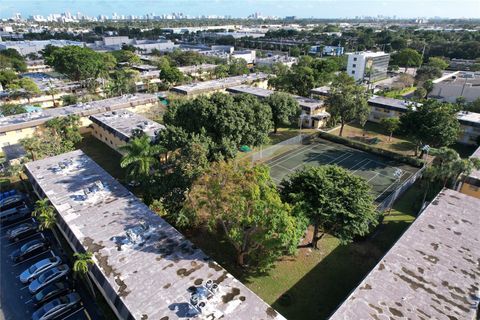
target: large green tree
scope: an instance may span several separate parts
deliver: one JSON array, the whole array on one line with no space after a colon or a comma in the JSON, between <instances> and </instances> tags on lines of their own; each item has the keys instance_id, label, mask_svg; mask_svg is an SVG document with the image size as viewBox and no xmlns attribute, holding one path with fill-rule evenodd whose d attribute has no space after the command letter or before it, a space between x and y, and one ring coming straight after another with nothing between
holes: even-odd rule
<instances>
[{"instance_id":1,"label":"large green tree","mask_svg":"<svg viewBox=\"0 0 480 320\"><path fill-rule=\"evenodd\" d=\"M371 192L371 188L365 180L336 165L324 165L326 166L308 167L294 173L289 177L281 182L280 190L284 201L296 206L310 221L314 228L311 244L314 248L318 248L318 242L326 232L336 237L343 243L351 242L357 236L362 236L368 233L378 222L379 215L375 209L374 201Z\"/></svg>"},{"instance_id":2,"label":"large green tree","mask_svg":"<svg viewBox=\"0 0 480 320\"><path fill-rule=\"evenodd\" d=\"M64 74L72 80L77 81L95 80L106 73L110 69L114 67L114 58L112 61L111 55L100 53L88 48L77 46L66 46L64 47L51 49L44 53L45 62L50 66L52 66L56 71Z\"/></svg>"},{"instance_id":3,"label":"large green tree","mask_svg":"<svg viewBox=\"0 0 480 320\"><path fill-rule=\"evenodd\" d=\"M392 61L393 59L392 64L394 64L405 68L405 70L406 70L411 67L417 67L421 65L422 61L422 57L420 53L413 49L409 48L405 48L400 51L394 55L393 54Z\"/></svg>"},{"instance_id":4,"label":"large green tree","mask_svg":"<svg viewBox=\"0 0 480 320\"><path fill-rule=\"evenodd\" d=\"M194 99L176 101L171 104L164 116L164 124L182 128L188 133L194 133L203 134L211 138L215 145L212 146L211 159L226 158L232 158L241 145L248 145L257 146L265 143L268 139L268 134L272 126L271 119L272 117L270 107L261 102L253 96L249 95L239 95L233 96L221 93L216 93L209 97L201 96Z\"/></svg>"},{"instance_id":5,"label":"large green tree","mask_svg":"<svg viewBox=\"0 0 480 320\"><path fill-rule=\"evenodd\" d=\"M460 130L460 126L456 116L457 108L452 104L429 100L428 102L410 109L400 117L400 130L412 139L416 146L415 154L417 154L419 148L423 145L429 145L433 147L437 147L448 146L452 144L457 140Z\"/></svg>"},{"instance_id":6,"label":"large green tree","mask_svg":"<svg viewBox=\"0 0 480 320\"><path fill-rule=\"evenodd\" d=\"M186 210L194 211L199 218L206 221L213 231L218 225L228 240L235 247L237 263L241 266L255 266L263 269L268 267L285 253L294 254L304 232L306 224L304 219L294 216L290 206L282 202L266 166L248 167L237 166L233 163L220 162L213 164L209 170L194 183L188 196Z\"/></svg>"},{"instance_id":7,"label":"large green tree","mask_svg":"<svg viewBox=\"0 0 480 320\"><path fill-rule=\"evenodd\" d=\"M265 101L270 107L272 112L272 118L274 133L276 133L279 126L291 124L292 120L297 120L300 113L300 109L299 104L292 96L286 93L279 92L275 92L266 98Z\"/></svg>"},{"instance_id":8,"label":"large green tree","mask_svg":"<svg viewBox=\"0 0 480 320\"><path fill-rule=\"evenodd\" d=\"M6 104L0 105L0 115L7 116L18 114L26 113L27 111L24 106L15 104L7 103Z\"/></svg>"},{"instance_id":9,"label":"large green tree","mask_svg":"<svg viewBox=\"0 0 480 320\"><path fill-rule=\"evenodd\" d=\"M370 112L370 108L368 104L368 94L364 87L355 84L355 80L345 73L340 73L334 80L330 88L330 92L326 102L327 104L327 109L334 120L338 120L341 126L339 134L341 137L345 125L349 122L354 121L365 122Z\"/></svg>"}]
</instances>

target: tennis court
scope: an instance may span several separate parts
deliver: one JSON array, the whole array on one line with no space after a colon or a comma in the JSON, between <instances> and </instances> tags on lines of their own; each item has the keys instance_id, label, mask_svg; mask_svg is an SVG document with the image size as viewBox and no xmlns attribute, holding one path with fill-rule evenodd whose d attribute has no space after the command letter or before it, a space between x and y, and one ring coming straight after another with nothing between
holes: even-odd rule
<instances>
[{"instance_id":1,"label":"tennis court","mask_svg":"<svg viewBox=\"0 0 480 320\"><path fill-rule=\"evenodd\" d=\"M271 175L275 182L279 183L290 174L295 171L309 165L316 165L335 164L347 169L366 180L372 188L376 201L379 202L383 200L401 184L415 173L419 169L412 166L352 148L323 139L318 138L308 144L299 144L284 153L280 154L264 162L271 167Z\"/></svg>"}]
</instances>

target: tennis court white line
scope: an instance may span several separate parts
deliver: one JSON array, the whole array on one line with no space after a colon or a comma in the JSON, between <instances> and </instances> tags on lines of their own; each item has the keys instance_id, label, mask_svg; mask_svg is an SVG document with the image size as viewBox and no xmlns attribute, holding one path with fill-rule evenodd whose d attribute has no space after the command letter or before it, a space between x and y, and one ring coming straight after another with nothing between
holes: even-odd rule
<instances>
[{"instance_id":1,"label":"tennis court white line","mask_svg":"<svg viewBox=\"0 0 480 320\"><path fill-rule=\"evenodd\" d=\"M289 154L287 154L275 159L271 162L265 162L269 165L272 166L272 164L275 165L278 163L291 159L291 158L296 156L300 153L305 150L310 150L315 146L307 145L303 147L297 149L293 155Z\"/></svg>"},{"instance_id":2,"label":"tennis court white line","mask_svg":"<svg viewBox=\"0 0 480 320\"><path fill-rule=\"evenodd\" d=\"M333 164L337 164L337 165L345 160L349 158L354 154L346 152L344 153L331 161L327 164L329 164L333 162L336 162ZM346 155L348 156L344 158L337 162L338 159Z\"/></svg>"},{"instance_id":3,"label":"tennis court white line","mask_svg":"<svg viewBox=\"0 0 480 320\"><path fill-rule=\"evenodd\" d=\"M374 176L371 178L367 180L367 183L374 179L375 178L380 174L376 172Z\"/></svg>"},{"instance_id":4,"label":"tennis court white line","mask_svg":"<svg viewBox=\"0 0 480 320\"><path fill-rule=\"evenodd\" d=\"M281 168L290 171L288 172L293 172L294 170L288 168L281 165L282 164L278 164L274 166L282 167Z\"/></svg>"},{"instance_id":5,"label":"tennis court white line","mask_svg":"<svg viewBox=\"0 0 480 320\"><path fill-rule=\"evenodd\" d=\"M353 174L354 173L363 168L364 166L365 165L371 161L370 159L364 159L362 160L351 168L349 168L350 172L351 170ZM357 167L359 168L352 171L353 167L354 168ZM366 161L368 162L365 162Z\"/></svg>"}]
</instances>

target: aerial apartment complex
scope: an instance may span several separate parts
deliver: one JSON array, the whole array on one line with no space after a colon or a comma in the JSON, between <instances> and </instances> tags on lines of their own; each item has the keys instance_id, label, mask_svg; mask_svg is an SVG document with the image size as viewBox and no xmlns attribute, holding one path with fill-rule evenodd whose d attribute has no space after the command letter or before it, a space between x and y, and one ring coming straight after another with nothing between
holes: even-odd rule
<instances>
[{"instance_id":1,"label":"aerial apartment complex","mask_svg":"<svg viewBox=\"0 0 480 320\"><path fill-rule=\"evenodd\" d=\"M390 55L384 52L371 52L368 51L364 52L347 53L348 58L347 67L347 74L354 78L358 82L368 81L370 83L383 79L387 77L387 73L390 57Z\"/></svg>"},{"instance_id":2,"label":"aerial apartment complex","mask_svg":"<svg viewBox=\"0 0 480 320\"><path fill-rule=\"evenodd\" d=\"M201 314L212 319L285 319L272 308L189 241L179 232L151 210L97 164L79 150L25 164L27 174L37 195L41 198L47 197L58 212L57 222L59 229L74 252L92 252L95 263L89 273L95 284L119 319L181 319L194 318Z\"/></svg>"},{"instance_id":3,"label":"aerial apartment complex","mask_svg":"<svg viewBox=\"0 0 480 320\"><path fill-rule=\"evenodd\" d=\"M290 95L298 102L302 112L301 118L303 127L312 128L319 128L325 126L328 119L329 119L330 115L326 110L326 107L323 101L310 98L303 97L295 95ZM250 94L255 96L258 98L263 99L269 96L275 92L275 91L258 87L255 87L244 85L240 86L232 87L227 89L228 92L236 94Z\"/></svg>"},{"instance_id":4,"label":"aerial apartment complex","mask_svg":"<svg viewBox=\"0 0 480 320\"><path fill-rule=\"evenodd\" d=\"M264 88L267 88L269 75L265 73L259 72L261 73L254 73L236 76L201 82L199 82L183 85L177 86L171 89L171 91L177 94L191 96L196 96L202 94L207 94L217 92L224 91L228 88L244 84L248 84L253 85Z\"/></svg>"},{"instance_id":5,"label":"aerial apartment complex","mask_svg":"<svg viewBox=\"0 0 480 320\"><path fill-rule=\"evenodd\" d=\"M60 108L43 109L33 112L20 114L0 118L0 147L17 143L22 139L32 136L37 128L42 126L48 121L57 117L62 117L70 115L76 115L80 116L81 126L85 132L87 126L91 124L88 116L115 110L126 109L138 112L147 111L154 106L157 105L158 99L155 95L149 94L136 94L134 95L127 95L85 103L81 103Z\"/></svg>"},{"instance_id":6,"label":"aerial apartment complex","mask_svg":"<svg viewBox=\"0 0 480 320\"><path fill-rule=\"evenodd\" d=\"M363 319L459 319L470 320L477 319L479 303L478 294L478 280L479 272L477 259L480 255L480 239L478 235L480 228L480 200L453 190L444 189L419 216L403 235L330 318L330 320Z\"/></svg>"},{"instance_id":7,"label":"aerial apartment complex","mask_svg":"<svg viewBox=\"0 0 480 320\"><path fill-rule=\"evenodd\" d=\"M118 110L90 116L91 123L91 129L92 135L113 149L119 151L119 147L128 143L135 132L141 133L142 132L153 139L159 131L165 128L162 124L152 121L141 115L125 110Z\"/></svg>"}]
</instances>

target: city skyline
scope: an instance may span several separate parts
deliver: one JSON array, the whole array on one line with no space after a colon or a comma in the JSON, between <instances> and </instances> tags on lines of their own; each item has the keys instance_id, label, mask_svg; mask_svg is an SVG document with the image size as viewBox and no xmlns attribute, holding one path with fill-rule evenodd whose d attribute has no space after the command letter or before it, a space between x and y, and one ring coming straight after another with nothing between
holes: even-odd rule
<instances>
[{"instance_id":1,"label":"city skyline","mask_svg":"<svg viewBox=\"0 0 480 320\"><path fill-rule=\"evenodd\" d=\"M34 15L41 15L46 16L50 14L68 12L75 14L79 12L88 16L94 16L103 15L110 16L114 13L121 15L131 15L140 16L152 13L159 15L180 12L189 16L219 16L246 17L255 12L259 12L264 16L296 16L300 18L353 18L359 16L384 16L402 18L431 17L460 18L480 18L480 1L468 0L462 1L462 6L459 6L457 1L449 0L438 1L430 0L368 0L364 1L344 0L306 0L292 1L254 0L234 1L230 0L198 1L186 0L174 1L170 0L158 1L139 0L135 1L119 0L106 1L84 0L77 1L67 0L48 1L44 0L21 1L4 0L0 5L0 18L9 18L19 12L24 19Z\"/></svg>"}]
</instances>

